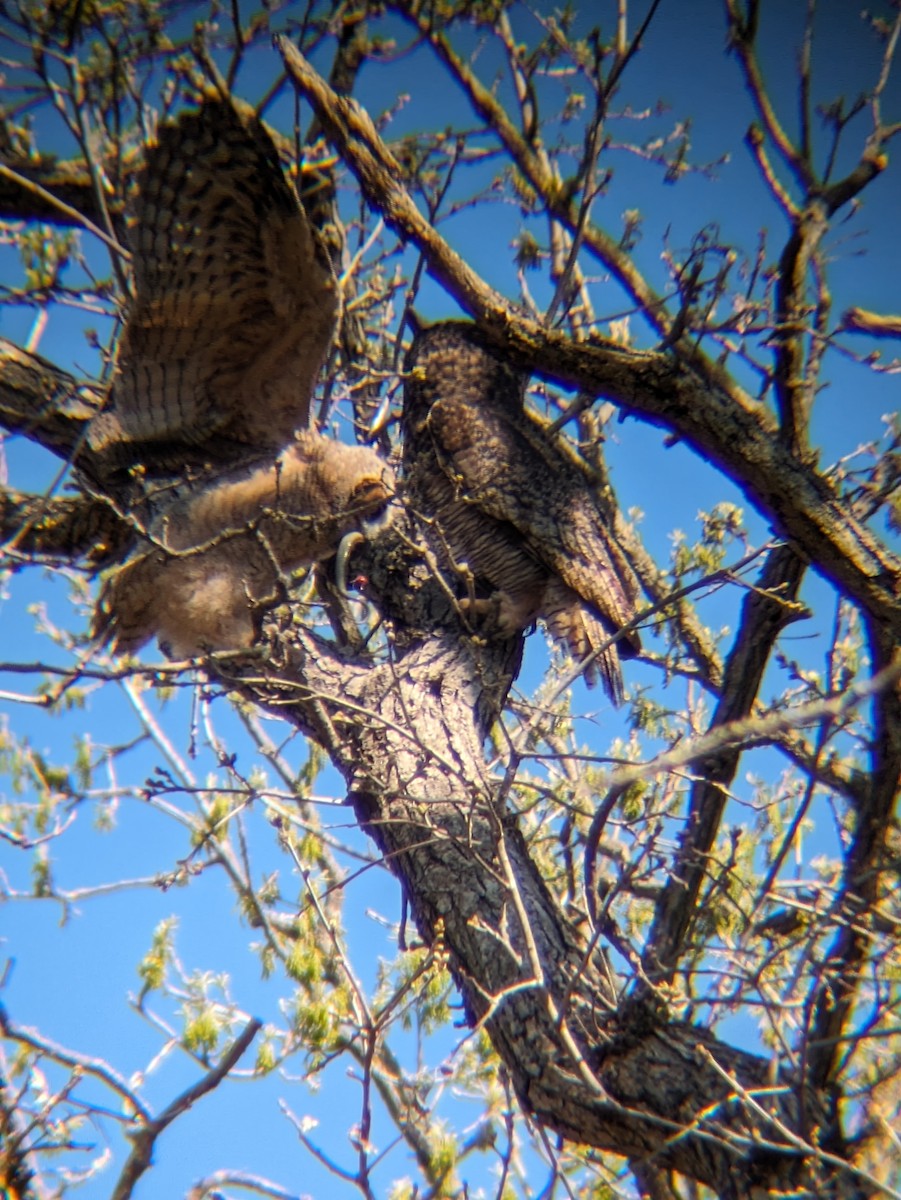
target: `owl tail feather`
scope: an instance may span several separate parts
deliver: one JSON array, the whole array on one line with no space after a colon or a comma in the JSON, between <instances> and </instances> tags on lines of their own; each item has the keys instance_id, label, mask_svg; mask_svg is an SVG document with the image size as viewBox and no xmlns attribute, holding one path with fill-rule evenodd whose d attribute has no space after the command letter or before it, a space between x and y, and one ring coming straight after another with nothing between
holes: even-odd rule
<instances>
[{"instance_id":1,"label":"owl tail feather","mask_svg":"<svg viewBox=\"0 0 901 1200\"><path fill-rule=\"evenodd\" d=\"M606 645L613 633L577 594L557 580L551 580L544 598L543 615L549 631L554 639L563 644L577 661L585 659L588 655ZM600 680L613 705L620 706L624 699L622 674L617 644L613 644L600 651L586 666L583 673L587 687L593 687Z\"/></svg>"}]
</instances>

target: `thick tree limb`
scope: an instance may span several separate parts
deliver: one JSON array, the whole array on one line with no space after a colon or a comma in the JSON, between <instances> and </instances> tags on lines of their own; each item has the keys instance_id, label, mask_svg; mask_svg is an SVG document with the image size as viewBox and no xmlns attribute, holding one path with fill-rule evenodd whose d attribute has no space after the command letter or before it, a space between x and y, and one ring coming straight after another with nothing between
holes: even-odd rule
<instances>
[{"instance_id":1,"label":"thick tree limb","mask_svg":"<svg viewBox=\"0 0 901 1200\"><path fill-rule=\"evenodd\" d=\"M86 164L80 160L21 160L9 158L1 165L7 169L0 171L0 217L15 220L41 221L58 225L84 227L86 220L96 227L102 227L106 218L97 204L95 191Z\"/></svg>"},{"instance_id":2,"label":"thick tree limb","mask_svg":"<svg viewBox=\"0 0 901 1200\"><path fill-rule=\"evenodd\" d=\"M866 528L855 521L829 483L777 441L775 425L762 408L743 393L727 373L698 353L682 362L667 353L633 351L607 342L577 343L524 317L479 278L426 221L401 183L402 173L363 110L351 100L336 95L286 38L276 39L293 80L312 105L330 140L357 178L365 195L401 237L414 241L438 279L479 324L488 337L524 368L564 384L607 397L636 415L676 433L733 479L754 506L822 572L880 623L901 635L901 562Z\"/></svg>"},{"instance_id":3,"label":"thick tree limb","mask_svg":"<svg viewBox=\"0 0 901 1200\"><path fill-rule=\"evenodd\" d=\"M422 936L445 945L471 1021L485 1024L527 1110L548 1127L576 1141L675 1169L712 1186L721 1197L748 1198L756 1185L774 1186L816 1177L820 1195L830 1196L831 1170L823 1171L783 1137L769 1118L736 1098L742 1093L755 1095L762 1110L800 1135L812 1112L802 1113L790 1085L773 1093L769 1063L725 1045L701 1029L671 1020L651 1006L618 999L602 955L587 940L586 930L568 921L547 888L512 820L495 806L493 782L484 774L484 735L512 678L511 645L479 645L451 629L422 636L403 628L403 611L388 614L402 649L390 663L367 667L350 664L333 648L300 629L273 654L274 678L243 683L255 700L272 706L330 747L360 820L403 883ZM758 1163L754 1145L770 1147ZM723 1073L734 1076L738 1087L730 1090Z\"/></svg>"},{"instance_id":4,"label":"thick tree limb","mask_svg":"<svg viewBox=\"0 0 901 1200\"><path fill-rule=\"evenodd\" d=\"M109 503L82 495L54 497L0 491L0 561L5 556L34 561L35 557L73 561L86 559L96 566L123 559L134 539L135 530L119 517Z\"/></svg>"},{"instance_id":5,"label":"thick tree limb","mask_svg":"<svg viewBox=\"0 0 901 1200\"><path fill-rule=\"evenodd\" d=\"M693 784L683 834L668 881L660 895L647 945L649 950L644 966L649 978L669 980L676 969L692 919L695 915L701 886L708 872L708 856L719 831L730 785L736 774L742 751L741 743L700 762L701 779ZM791 548L783 544L770 552L756 589L747 593L733 647L726 664L721 698L711 721L710 733L733 721L741 721L752 712L759 687L781 629L799 616L794 602L805 568Z\"/></svg>"},{"instance_id":6,"label":"thick tree limb","mask_svg":"<svg viewBox=\"0 0 901 1200\"><path fill-rule=\"evenodd\" d=\"M91 469L92 457L83 443L88 422L100 407L100 396L38 355L25 351L6 338L0 337L0 425L12 433L19 433L37 442L64 460L70 462L79 454L79 465Z\"/></svg>"}]
</instances>

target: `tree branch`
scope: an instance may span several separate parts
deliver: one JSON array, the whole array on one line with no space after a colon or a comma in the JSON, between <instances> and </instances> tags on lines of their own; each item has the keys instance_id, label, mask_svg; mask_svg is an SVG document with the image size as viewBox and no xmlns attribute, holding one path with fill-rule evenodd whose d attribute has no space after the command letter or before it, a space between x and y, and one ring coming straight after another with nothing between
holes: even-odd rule
<instances>
[{"instance_id":1,"label":"tree branch","mask_svg":"<svg viewBox=\"0 0 901 1200\"><path fill-rule=\"evenodd\" d=\"M845 311L841 319L839 330L844 331L864 333L874 337L901 337L901 315L887 314L878 314L856 307L852 307Z\"/></svg>"},{"instance_id":2,"label":"tree branch","mask_svg":"<svg viewBox=\"0 0 901 1200\"><path fill-rule=\"evenodd\" d=\"M855 1001L863 980L863 965L875 951L868 930L867 914L877 905L883 874L889 867L886 843L901 788L901 685L897 680L874 698L874 726L868 783L858 808L851 844L845 853L840 898L836 908L841 923L833 943L827 953L810 1023L810 1075L814 1087L822 1088L833 1082L841 1063L845 1030L853 1015ZM870 646L874 670L901 672L901 652L896 642L871 625Z\"/></svg>"},{"instance_id":3,"label":"tree branch","mask_svg":"<svg viewBox=\"0 0 901 1200\"><path fill-rule=\"evenodd\" d=\"M70 562L86 558L97 568L115 561L122 561L134 541L135 531L103 500L82 496L49 497L0 490L0 562L6 555L12 562L45 558Z\"/></svg>"},{"instance_id":4,"label":"tree branch","mask_svg":"<svg viewBox=\"0 0 901 1200\"><path fill-rule=\"evenodd\" d=\"M694 916L702 883L708 872L708 856L718 833L730 785L738 768L743 746L740 742L700 762L701 779L694 783L680 845L659 900L648 940L644 971L650 979L668 981L675 970ZM791 548L783 545L770 552L756 588L747 594L732 649L725 667L722 695L710 723L708 734L715 737L717 730L736 721L742 722L752 711L763 675L780 632L799 615L793 605L805 568Z\"/></svg>"},{"instance_id":5,"label":"tree branch","mask_svg":"<svg viewBox=\"0 0 901 1200\"><path fill-rule=\"evenodd\" d=\"M462 88L476 113L499 139L529 184L534 188L549 216L559 221L574 238L580 228L579 209L553 169L540 144L534 147L518 132L492 91L484 87L466 62L456 54L443 32L435 27L431 9L427 10L419 0L391 0L391 9L410 22L432 47L439 59ZM591 222L585 222L580 235L583 244L614 276L663 340L669 338L671 327L663 299L650 288L630 257L617 242Z\"/></svg>"},{"instance_id":6,"label":"tree branch","mask_svg":"<svg viewBox=\"0 0 901 1200\"><path fill-rule=\"evenodd\" d=\"M312 104L327 134L358 180L365 195L401 237L414 242L441 283L478 322L486 336L521 367L566 385L604 396L642 418L675 432L732 478L750 500L821 571L875 619L901 636L901 605L894 581L901 578L901 562L865 527L856 522L828 482L774 439L775 428L763 410L741 391L727 373L698 354L689 362L680 362L667 354L629 350L599 339L579 344L522 316L468 267L421 215L400 181L401 172L363 110L350 99L336 96L291 43L280 37L277 43L295 83Z\"/></svg>"},{"instance_id":7,"label":"tree branch","mask_svg":"<svg viewBox=\"0 0 901 1200\"><path fill-rule=\"evenodd\" d=\"M129 1200L139 1179L151 1166L154 1147L158 1137L171 1123L222 1082L246 1051L262 1026L262 1021L252 1018L216 1065L201 1079L184 1091L157 1117L147 1121L141 1128L132 1134L134 1147L116 1183L110 1200Z\"/></svg>"},{"instance_id":8,"label":"tree branch","mask_svg":"<svg viewBox=\"0 0 901 1200\"><path fill-rule=\"evenodd\" d=\"M95 460L84 443L88 423L99 409L101 401L97 392L87 387L40 356L23 350L6 338L0 337L0 425L12 433L19 433L40 444L65 461L70 463L78 455L80 465L91 471Z\"/></svg>"},{"instance_id":9,"label":"tree branch","mask_svg":"<svg viewBox=\"0 0 901 1200\"><path fill-rule=\"evenodd\" d=\"M149 1113L128 1083L103 1060L74 1052L44 1037L35 1030L12 1022L4 1005L0 1004L0 1034L45 1055L63 1065L91 1076L99 1080L133 1108L138 1119L149 1119Z\"/></svg>"},{"instance_id":10,"label":"tree branch","mask_svg":"<svg viewBox=\"0 0 901 1200\"><path fill-rule=\"evenodd\" d=\"M417 634L408 606L419 590L414 579L385 610L399 649L392 661L368 666L348 663L338 650L300 628L279 640L272 653L273 679L244 679L248 695L308 730L317 729L338 740L332 751L359 819L402 882L423 938L444 945L471 1023L484 1023L526 1109L548 1127L578 1142L661 1163L707 1183L725 1197L749 1197L755 1171L747 1172L747 1151L760 1131L777 1157L766 1166L765 1179L802 1179L808 1169L793 1140L781 1145L749 1105L732 1101L719 1069L725 1065L747 1095L770 1097L763 1103L795 1134L807 1127L788 1083L773 1093L769 1063L728 1047L700 1029L677 1022L637 1001L616 1005L603 955L586 941L586 930L569 922L550 893L513 821L496 809L495 788L485 774L482 744L517 663L517 642L478 644L450 625ZM704 1045L720 1066L714 1071L697 1052ZM736 1183L735 1168L740 1158L749 1187Z\"/></svg>"}]
</instances>

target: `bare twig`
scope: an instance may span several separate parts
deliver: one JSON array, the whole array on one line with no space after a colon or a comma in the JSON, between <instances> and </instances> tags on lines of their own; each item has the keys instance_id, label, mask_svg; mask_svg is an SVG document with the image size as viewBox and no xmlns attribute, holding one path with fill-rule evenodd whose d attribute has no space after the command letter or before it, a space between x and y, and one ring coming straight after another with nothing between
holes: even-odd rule
<instances>
[{"instance_id":1,"label":"bare twig","mask_svg":"<svg viewBox=\"0 0 901 1200\"><path fill-rule=\"evenodd\" d=\"M145 1113L143 1126L132 1134L134 1147L116 1183L110 1200L129 1200L139 1179L151 1166L154 1147L158 1138L172 1122L220 1084L242 1057L262 1026L262 1022L253 1017L247 1024L217 1064L202 1078L188 1088L155 1118L149 1118Z\"/></svg>"}]
</instances>

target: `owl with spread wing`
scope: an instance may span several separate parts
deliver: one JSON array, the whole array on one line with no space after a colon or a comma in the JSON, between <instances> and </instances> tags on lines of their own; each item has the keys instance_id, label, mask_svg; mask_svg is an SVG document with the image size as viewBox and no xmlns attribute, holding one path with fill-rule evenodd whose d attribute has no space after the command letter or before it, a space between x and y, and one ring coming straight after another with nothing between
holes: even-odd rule
<instances>
[{"instance_id":1,"label":"owl with spread wing","mask_svg":"<svg viewBox=\"0 0 901 1200\"><path fill-rule=\"evenodd\" d=\"M588 479L523 406L526 380L481 341L474 325L451 320L418 332L407 356L402 425L406 485L413 507L426 519L425 527L445 573L465 584L464 611L492 611L496 634L508 637L541 617L554 637L579 661L594 653L584 670L587 683L599 676L614 703L623 699L620 657L632 657L640 651L639 635L632 629L608 646L609 639L634 620L639 592L637 579L599 506Z\"/></svg>"},{"instance_id":2,"label":"owl with spread wing","mask_svg":"<svg viewBox=\"0 0 901 1200\"><path fill-rule=\"evenodd\" d=\"M87 435L92 450L115 467L139 464L153 474L193 457L220 462L234 461L246 448L281 450L297 429L308 425L312 390L332 340L339 309L339 289L324 247L285 176L270 134L248 106L227 98L213 97L160 130L158 141L147 152L128 225L134 282L108 405L92 422Z\"/></svg>"},{"instance_id":3,"label":"owl with spread wing","mask_svg":"<svg viewBox=\"0 0 901 1200\"><path fill-rule=\"evenodd\" d=\"M109 403L88 426L88 442L112 492L140 535L129 559L106 576L95 615L94 634L120 651L135 652L155 636L166 653L181 659L210 651L247 648L255 642L266 606L283 598L293 571L333 556L341 540L386 506L393 489L393 473L371 448L343 445L308 428L312 393L335 330L340 294L328 257L282 170L273 141L257 117L239 102L216 96L162 128L140 174L130 227L134 292L126 317Z\"/></svg>"},{"instance_id":4,"label":"owl with spread wing","mask_svg":"<svg viewBox=\"0 0 901 1200\"><path fill-rule=\"evenodd\" d=\"M266 607L285 598L291 575L300 568L332 557L345 534L364 527L387 507L394 490L394 473L372 448L346 445L308 429L271 462L230 471L215 482L162 509L136 555L108 574L95 619L95 634L120 652L135 653L155 636L165 653L179 660L212 651L244 649L255 643Z\"/></svg>"}]
</instances>

